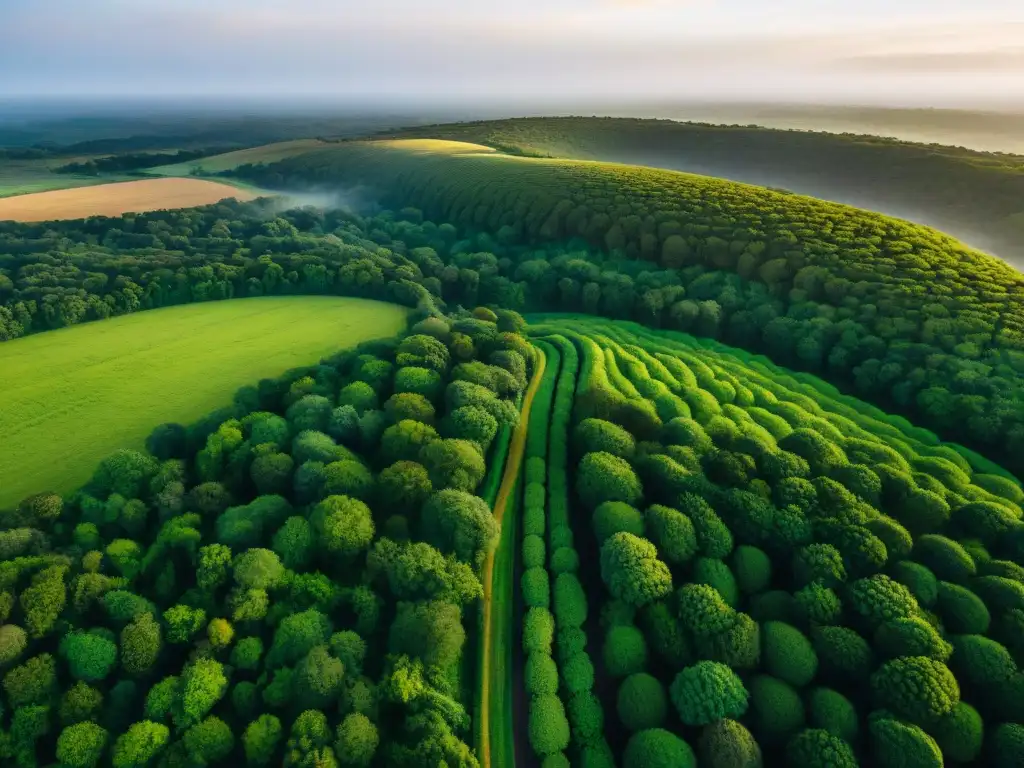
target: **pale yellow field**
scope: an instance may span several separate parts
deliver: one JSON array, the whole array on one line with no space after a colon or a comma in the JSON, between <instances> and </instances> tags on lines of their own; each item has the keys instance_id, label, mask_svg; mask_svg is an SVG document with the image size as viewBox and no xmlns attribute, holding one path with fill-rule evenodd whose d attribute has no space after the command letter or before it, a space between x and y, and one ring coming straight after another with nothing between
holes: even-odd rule
<instances>
[{"instance_id":1,"label":"pale yellow field","mask_svg":"<svg viewBox=\"0 0 1024 768\"><path fill-rule=\"evenodd\" d=\"M257 198L255 193L221 183L191 178L160 178L98 185L90 187L43 192L0 199L0 220L13 220L25 222L83 218L91 216L118 216L125 213L190 207L211 204L232 196L242 201Z\"/></svg>"}]
</instances>

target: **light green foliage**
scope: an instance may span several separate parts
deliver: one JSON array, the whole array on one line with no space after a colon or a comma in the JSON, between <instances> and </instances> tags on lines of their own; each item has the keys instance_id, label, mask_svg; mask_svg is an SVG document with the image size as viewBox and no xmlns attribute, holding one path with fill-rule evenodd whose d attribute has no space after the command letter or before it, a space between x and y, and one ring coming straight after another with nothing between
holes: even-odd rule
<instances>
[{"instance_id":1,"label":"light green foliage","mask_svg":"<svg viewBox=\"0 0 1024 768\"><path fill-rule=\"evenodd\" d=\"M700 661L677 674L670 688L671 698L683 723L693 726L705 725L722 718L739 718L747 711L749 694L738 676L726 665L711 661Z\"/></svg>"},{"instance_id":2,"label":"light green foliage","mask_svg":"<svg viewBox=\"0 0 1024 768\"><path fill-rule=\"evenodd\" d=\"M633 735L627 744L623 757L623 768L695 768L697 762L693 751L687 742L670 732L660 728L654 728L641 731Z\"/></svg>"},{"instance_id":3,"label":"light green foliage","mask_svg":"<svg viewBox=\"0 0 1024 768\"><path fill-rule=\"evenodd\" d=\"M796 609L806 625L838 624L842 611L842 602L834 590L826 586L820 581L814 581L796 592L794 596Z\"/></svg>"},{"instance_id":4,"label":"light green foliage","mask_svg":"<svg viewBox=\"0 0 1024 768\"><path fill-rule=\"evenodd\" d=\"M432 486L436 489L450 489L458 491L473 492L482 480L486 471L486 466L479 450L473 442L460 439L441 439L429 443L419 452L419 460L427 470Z\"/></svg>"},{"instance_id":5,"label":"light green foliage","mask_svg":"<svg viewBox=\"0 0 1024 768\"><path fill-rule=\"evenodd\" d=\"M181 679L181 705L180 716L175 717L177 725L186 727L198 723L226 693L228 682L222 665L214 660L201 658L183 668Z\"/></svg>"},{"instance_id":6,"label":"light green foliage","mask_svg":"<svg viewBox=\"0 0 1024 768\"><path fill-rule=\"evenodd\" d=\"M345 344L396 333L405 322L405 308L359 298L308 297L267 297L180 306L110 319L108 323L79 325L53 336L42 334L0 346L0 391L6 393L0 428L7 441L0 467L5 482L0 493L0 507L10 506L42 486L64 492L85 484L97 462L124 444L141 444L154 424L161 420L188 423L224 404L240 385L306 362L338 347L337 323L346 324ZM135 372L112 388L106 378L111 365L125 366ZM52 402L69 402L81 391L92 395L73 409L53 409ZM147 364L154 357L176 360L173 366ZM49 368L63 371L59 377L39 375ZM54 433L66 436L58 444L49 439ZM261 344L247 343L257 337Z\"/></svg>"},{"instance_id":7,"label":"light green foliage","mask_svg":"<svg viewBox=\"0 0 1024 768\"><path fill-rule=\"evenodd\" d=\"M720 560L700 556L694 563L692 577L693 584L705 584L712 587L720 594L727 605L735 608L739 602L739 589L734 576L728 565Z\"/></svg>"},{"instance_id":8,"label":"light green foliage","mask_svg":"<svg viewBox=\"0 0 1024 768\"><path fill-rule=\"evenodd\" d=\"M67 768L92 768L98 764L109 738L106 730L92 722L81 722L64 728L57 740L56 755L61 764Z\"/></svg>"},{"instance_id":9,"label":"light green foliage","mask_svg":"<svg viewBox=\"0 0 1024 768\"><path fill-rule=\"evenodd\" d=\"M944 640L936 629L923 618L916 616L900 618L885 622L876 631L874 637L874 646L880 657L888 659L904 656L926 656L941 662L947 662L953 652L953 646Z\"/></svg>"},{"instance_id":10,"label":"light green foliage","mask_svg":"<svg viewBox=\"0 0 1024 768\"><path fill-rule=\"evenodd\" d=\"M120 638L121 656L121 664L125 671L131 674L140 674L146 672L156 663L162 647L161 629L151 613L143 613L138 616L122 630Z\"/></svg>"},{"instance_id":11,"label":"light green foliage","mask_svg":"<svg viewBox=\"0 0 1024 768\"><path fill-rule=\"evenodd\" d=\"M933 607L937 601L939 589L938 580L928 568L920 564L909 561L902 561L892 564L890 570L890 575L893 579L907 587L921 606L928 608Z\"/></svg>"},{"instance_id":12,"label":"light green foliage","mask_svg":"<svg viewBox=\"0 0 1024 768\"><path fill-rule=\"evenodd\" d=\"M360 500L345 496L330 496L315 507L310 519L312 525L317 535L316 539L320 548L330 556L343 558L352 557L369 546L374 534L374 524L369 507Z\"/></svg>"},{"instance_id":13,"label":"light green foliage","mask_svg":"<svg viewBox=\"0 0 1024 768\"><path fill-rule=\"evenodd\" d=\"M698 551L698 543L694 526L688 518L677 510L661 505L651 505L644 514L647 534L658 549L660 555L669 565L678 565L689 561Z\"/></svg>"},{"instance_id":14,"label":"light green foliage","mask_svg":"<svg viewBox=\"0 0 1024 768\"><path fill-rule=\"evenodd\" d=\"M648 541L626 532L620 532L607 539L601 547L601 576L613 596L638 607L667 595L672 590L672 578L667 566L658 558L655 546Z\"/></svg>"},{"instance_id":15,"label":"light green foliage","mask_svg":"<svg viewBox=\"0 0 1024 768\"><path fill-rule=\"evenodd\" d=\"M234 746L234 737L230 728L224 721L216 717L212 716L186 730L183 739L184 746L192 760L200 765L215 764L225 759L231 752Z\"/></svg>"},{"instance_id":16,"label":"light green foliage","mask_svg":"<svg viewBox=\"0 0 1024 768\"><path fill-rule=\"evenodd\" d=\"M576 473L576 488L582 502L590 509L594 509L603 502L618 501L635 506L642 500L642 486L633 469L624 459L606 452L586 453L581 460Z\"/></svg>"},{"instance_id":17,"label":"light green foliage","mask_svg":"<svg viewBox=\"0 0 1024 768\"><path fill-rule=\"evenodd\" d=\"M813 543L799 549L794 555L792 568L796 581L802 586L818 580L829 586L834 586L846 581L846 570L841 553L835 546L825 543Z\"/></svg>"},{"instance_id":18,"label":"light green foliage","mask_svg":"<svg viewBox=\"0 0 1024 768\"><path fill-rule=\"evenodd\" d=\"M589 418L581 421L575 428L573 434L573 444L578 455L594 452L602 451L628 460L633 458L636 448L636 441L631 434L620 426L611 422L595 418Z\"/></svg>"},{"instance_id":19,"label":"light green foliage","mask_svg":"<svg viewBox=\"0 0 1024 768\"><path fill-rule=\"evenodd\" d=\"M936 610L949 632L960 634L986 634L991 623L991 614L983 601L973 592L963 586L942 581L939 583Z\"/></svg>"},{"instance_id":20,"label":"light green foliage","mask_svg":"<svg viewBox=\"0 0 1024 768\"><path fill-rule=\"evenodd\" d=\"M269 668L294 664L316 646L328 642L332 631L332 625L327 616L313 608L305 611L289 615L282 620L275 631L272 644L266 658L266 663Z\"/></svg>"},{"instance_id":21,"label":"light green foliage","mask_svg":"<svg viewBox=\"0 0 1024 768\"><path fill-rule=\"evenodd\" d=\"M570 738L570 729L561 700L556 695L540 695L531 702L528 727L528 737L535 754L542 757L560 752L568 747Z\"/></svg>"},{"instance_id":22,"label":"light green foliage","mask_svg":"<svg viewBox=\"0 0 1024 768\"><path fill-rule=\"evenodd\" d=\"M930 534L920 537L914 542L913 559L928 567L940 580L963 584L976 573L976 565L971 557L960 544L944 536Z\"/></svg>"},{"instance_id":23,"label":"light green foliage","mask_svg":"<svg viewBox=\"0 0 1024 768\"><path fill-rule=\"evenodd\" d=\"M264 766L272 763L278 745L283 735L281 722L275 715L263 714L247 726L242 736L242 743L248 766Z\"/></svg>"},{"instance_id":24,"label":"light green foliage","mask_svg":"<svg viewBox=\"0 0 1024 768\"><path fill-rule=\"evenodd\" d=\"M144 720L131 725L126 732L119 736L114 744L112 754L112 765L116 768L142 768L148 765L166 746L170 737L169 729L163 725Z\"/></svg>"},{"instance_id":25,"label":"light green foliage","mask_svg":"<svg viewBox=\"0 0 1024 768\"><path fill-rule=\"evenodd\" d=\"M180 644L188 643L206 624L206 615L204 609L194 608L180 604L167 609L163 614L164 623L166 627L165 638L169 643Z\"/></svg>"},{"instance_id":26,"label":"light green foliage","mask_svg":"<svg viewBox=\"0 0 1024 768\"><path fill-rule=\"evenodd\" d=\"M236 557L233 563L233 574L236 584L243 589L271 589L278 585L284 576L285 568L277 554L271 550L260 548L253 548L248 550Z\"/></svg>"},{"instance_id":27,"label":"light green foliage","mask_svg":"<svg viewBox=\"0 0 1024 768\"><path fill-rule=\"evenodd\" d=\"M870 625L876 626L888 620L916 615L919 609L916 600L907 588L884 575L876 575L852 582L846 594L849 606Z\"/></svg>"},{"instance_id":28,"label":"light green foliage","mask_svg":"<svg viewBox=\"0 0 1024 768\"><path fill-rule=\"evenodd\" d=\"M645 536L645 517L640 511L626 503L618 501L606 501L597 506L593 513L592 522L595 537L600 545L614 534L624 531L639 537Z\"/></svg>"},{"instance_id":29,"label":"light green foliage","mask_svg":"<svg viewBox=\"0 0 1024 768\"><path fill-rule=\"evenodd\" d=\"M337 728L336 734L335 751L342 765L353 766L368 766L372 761L380 740L377 728L371 720L361 713L352 713L347 715Z\"/></svg>"}]
</instances>

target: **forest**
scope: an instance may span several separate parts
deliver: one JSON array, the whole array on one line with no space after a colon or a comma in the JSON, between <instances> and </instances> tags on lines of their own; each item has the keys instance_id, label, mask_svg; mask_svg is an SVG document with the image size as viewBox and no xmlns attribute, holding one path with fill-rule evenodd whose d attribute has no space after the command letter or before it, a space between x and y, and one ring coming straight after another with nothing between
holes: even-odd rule
<instances>
[{"instance_id":1,"label":"forest","mask_svg":"<svg viewBox=\"0 0 1024 768\"><path fill-rule=\"evenodd\" d=\"M198 768L216 765L605 768L943 768L948 765L1016 768L1024 763L1024 422L1020 404L1024 355L1023 278L1003 263L930 228L819 200L690 174L498 152L451 141L338 142L270 165L242 166L237 175L271 189L364 190L358 209L286 209L273 199L104 218L0 225L0 342L53 339L59 329L163 307L264 296L358 296L408 307L408 327L395 337L356 344L340 330L337 353L239 388L231 400L193 423L155 424L143 448L121 448L99 462L84 487L63 495L44 488L0 512L0 763L20 767Z\"/></svg>"}]
</instances>

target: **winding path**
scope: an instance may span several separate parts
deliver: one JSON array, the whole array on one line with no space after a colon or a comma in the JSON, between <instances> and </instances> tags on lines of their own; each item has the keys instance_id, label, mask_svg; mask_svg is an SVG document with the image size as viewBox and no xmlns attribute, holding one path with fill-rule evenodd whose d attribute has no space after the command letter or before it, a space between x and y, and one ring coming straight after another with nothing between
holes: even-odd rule
<instances>
[{"instance_id":1,"label":"winding path","mask_svg":"<svg viewBox=\"0 0 1024 768\"><path fill-rule=\"evenodd\" d=\"M482 639L480 729L481 737L479 761L482 768L491 768L491 725L490 721L492 664L491 659L494 647L492 597L494 577L495 551L491 551L484 562L482 580L484 593L483 602ZM493 515L501 526L506 508L514 490L522 464L532 404L545 370L546 358L542 352L535 348L533 375L524 396L519 423L512 436L501 485L494 506Z\"/></svg>"}]
</instances>

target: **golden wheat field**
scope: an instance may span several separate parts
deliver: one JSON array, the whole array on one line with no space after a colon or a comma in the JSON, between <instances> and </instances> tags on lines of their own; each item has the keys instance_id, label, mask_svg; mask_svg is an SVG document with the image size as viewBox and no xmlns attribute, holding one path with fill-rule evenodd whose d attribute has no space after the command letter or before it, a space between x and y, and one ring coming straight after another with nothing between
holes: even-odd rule
<instances>
[{"instance_id":1,"label":"golden wheat field","mask_svg":"<svg viewBox=\"0 0 1024 768\"><path fill-rule=\"evenodd\" d=\"M249 201L256 197L255 193L217 182L188 178L161 178L105 184L82 188L48 191L0 199L0 220L13 220L25 222L83 218L90 216L116 216L126 213L190 207L214 203L228 197Z\"/></svg>"}]
</instances>

